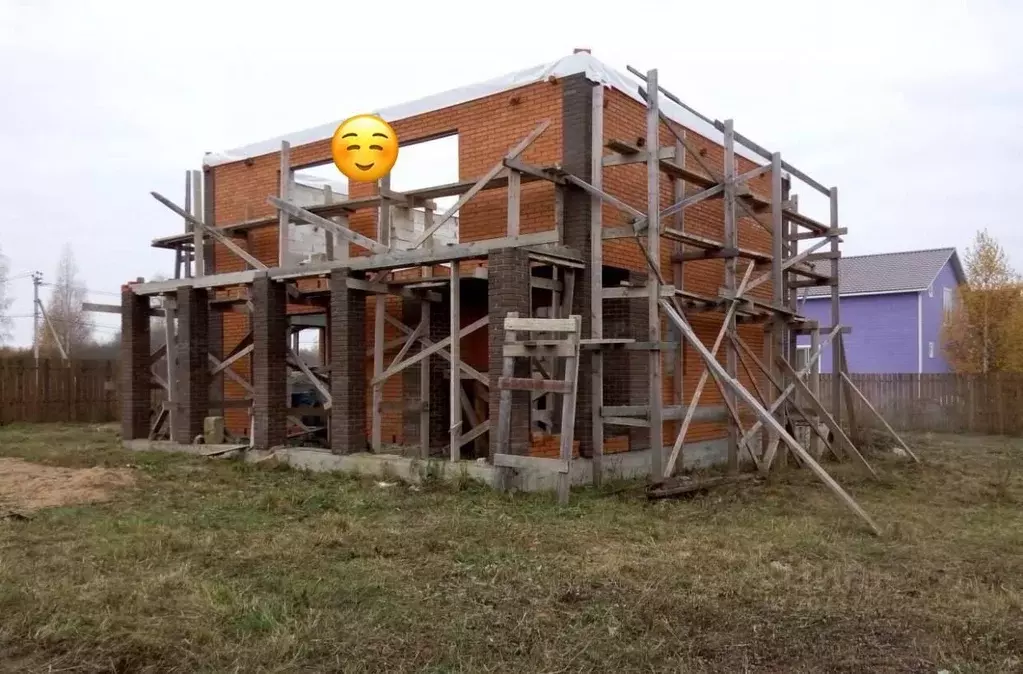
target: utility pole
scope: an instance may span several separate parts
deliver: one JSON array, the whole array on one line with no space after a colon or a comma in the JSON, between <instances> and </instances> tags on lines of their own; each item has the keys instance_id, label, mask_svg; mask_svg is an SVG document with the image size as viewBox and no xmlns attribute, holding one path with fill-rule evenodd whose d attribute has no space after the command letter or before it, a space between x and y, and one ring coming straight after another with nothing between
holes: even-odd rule
<instances>
[{"instance_id":1,"label":"utility pole","mask_svg":"<svg viewBox=\"0 0 1023 674\"><path fill-rule=\"evenodd\" d=\"M42 272L34 271L31 275L33 286L34 297L33 304L33 349L35 364L38 373L39 361L39 332L40 306L39 291L42 280Z\"/></svg>"}]
</instances>

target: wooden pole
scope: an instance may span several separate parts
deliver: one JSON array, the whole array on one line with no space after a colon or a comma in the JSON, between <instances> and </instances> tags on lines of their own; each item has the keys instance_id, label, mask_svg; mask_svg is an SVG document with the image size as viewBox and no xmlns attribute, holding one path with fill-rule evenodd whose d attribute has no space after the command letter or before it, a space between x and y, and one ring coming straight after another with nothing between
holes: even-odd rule
<instances>
[{"instance_id":1,"label":"wooden pole","mask_svg":"<svg viewBox=\"0 0 1023 674\"><path fill-rule=\"evenodd\" d=\"M783 265L787 246L785 241L783 207L782 163L780 153L773 153L771 159L771 194L772 258L771 266L772 276L772 303L776 308L785 304L785 277ZM776 379L784 385L785 377L775 364L778 356L787 357L787 351L784 344L785 328L784 322L779 314L775 313L771 319L771 350L772 358L766 362ZM785 466L787 451L785 445L780 445L779 464ZM780 421L784 420L784 403L778 410L776 417ZM769 461L767 465L768 470L771 465Z\"/></svg>"},{"instance_id":2,"label":"wooden pole","mask_svg":"<svg viewBox=\"0 0 1023 674\"><path fill-rule=\"evenodd\" d=\"M591 256L590 263L591 285L590 310L592 339L603 338L602 254L602 216L603 200L591 194L591 217L590 222ZM598 487L602 483L604 430L602 410L603 404L603 377L604 365L603 352L599 349L591 353L592 421L592 456L593 484ZM592 91L591 181L597 189L602 189L603 118L604 91L602 86L594 86ZM567 306L565 313L570 316L573 307ZM556 364L558 359L551 359Z\"/></svg>"},{"instance_id":3,"label":"wooden pole","mask_svg":"<svg viewBox=\"0 0 1023 674\"><path fill-rule=\"evenodd\" d=\"M189 170L185 170L185 183L184 210L189 213L193 213L192 204L192 188L191 184L192 172ZM179 246L179 255L183 255L183 269L185 278L190 278L193 276L192 265L193 254L183 251ZM193 232L195 225L189 220L184 217L185 232ZM195 244L195 239L193 236L193 247Z\"/></svg>"},{"instance_id":4,"label":"wooden pole","mask_svg":"<svg viewBox=\"0 0 1023 674\"><path fill-rule=\"evenodd\" d=\"M726 247L734 249L738 247L738 237L736 217L736 203L734 133L734 121L729 119L724 122L724 241ZM739 431L734 420L728 419L728 447L727 462L729 472L737 473L739 469L738 458L738 441ZM725 260L724 285L730 296L735 294L736 286L736 258L732 257ZM737 375L736 350L730 339L725 345L726 353L726 374L734 379ZM719 338L725 334L734 334L736 327L734 309L726 314ZM735 393L727 387L724 392L731 406L735 406ZM751 262L749 272L753 268Z\"/></svg>"},{"instance_id":5,"label":"wooden pole","mask_svg":"<svg viewBox=\"0 0 1023 674\"><path fill-rule=\"evenodd\" d=\"M820 370L819 361L810 371L810 389L813 395L819 399L821 394L820 385ZM821 439L817 432L811 432L810 437L810 451L816 457L820 456L822 451L821 444ZM810 338L810 347L811 351L817 351L820 339L820 328L818 323L811 329ZM814 424L814 429L819 428L820 420L815 411L807 422Z\"/></svg>"},{"instance_id":6,"label":"wooden pole","mask_svg":"<svg viewBox=\"0 0 1023 674\"><path fill-rule=\"evenodd\" d=\"M661 344L659 303L660 297L660 168L658 155L660 122L659 111L658 76L657 69L648 71L646 144L648 153L647 160L647 241L649 261L653 267L647 281L649 322L648 341L654 344ZM651 452L651 477L655 480L660 480L663 471L664 457L663 426L662 363L660 350L650 350L648 359L650 380L649 399L650 444Z\"/></svg>"},{"instance_id":7,"label":"wooden pole","mask_svg":"<svg viewBox=\"0 0 1023 674\"><path fill-rule=\"evenodd\" d=\"M430 452L430 397L431 366L429 355L420 362L420 399L419 422L419 440L421 456L427 458ZM420 303L421 309L421 320L423 327L424 333L428 338L431 319L431 303L425 300ZM427 206L424 210L424 232L428 229L433 221L433 210ZM432 266L428 265L421 268L421 277L425 279L433 276ZM432 236L427 239L424 245L428 250L433 248L434 240Z\"/></svg>"},{"instance_id":8,"label":"wooden pole","mask_svg":"<svg viewBox=\"0 0 1023 674\"><path fill-rule=\"evenodd\" d=\"M450 353L451 357L450 380L450 461L455 462L460 461L460 444L462 420L461 409L461 401L460 334L460 279L458 261L453 261L451 265L450 290L450 332L451 336Z\"/></svg>"},{"instance_id":9,"label":"wooden pole","mask_svg":"<svg viewBox=\"0 0 1023 674\"><path fill-rule=\"evenodd\" d=\"M830 300L831 328L840 325L839 266L839 239L837 231L839 227L838 214L838 187L832 187L829 192L830 210L830 231L828 235L830 242L830 250L833 256L831 260L831 296ZM841 422L842 384L840 374L841 367L840 354L833 344L831 352L831 411L839 425Z\"/></svg>"}]
</instances>

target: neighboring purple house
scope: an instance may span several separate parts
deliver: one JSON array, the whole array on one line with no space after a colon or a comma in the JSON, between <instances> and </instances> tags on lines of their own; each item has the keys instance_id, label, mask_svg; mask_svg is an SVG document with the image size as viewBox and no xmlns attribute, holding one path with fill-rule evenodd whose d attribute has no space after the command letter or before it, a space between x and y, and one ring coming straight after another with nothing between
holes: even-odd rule
<instances>
[{"instance_id":1,"label":"neighboring purple house","mask_svg":"<svg viewBox=\"0 0 1023 674\"><path fill-rule=\"evenodd\" d=\"M951 370L941 349L940 337L944 311L954 305L956 287L965 284L965 275L955 248L937 249L842 257L839 264L839 285L842 325L851 326L852 332L843 336L850 373L943 373ZM800 313L819 322L822 327L830 326L830 287L812 287L799 297ZM822 373L831 372L831 348L824 348L819 366ZM799 348L809 348L809 337L799 337Z\"/></svg>"}]
</instances>

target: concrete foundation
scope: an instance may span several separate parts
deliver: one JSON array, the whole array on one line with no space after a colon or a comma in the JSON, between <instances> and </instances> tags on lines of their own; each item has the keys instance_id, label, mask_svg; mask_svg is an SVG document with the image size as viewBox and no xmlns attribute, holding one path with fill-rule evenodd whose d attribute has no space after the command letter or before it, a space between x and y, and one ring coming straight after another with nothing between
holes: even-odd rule
<instances>
[{"instance_id":1,"label":"concrete foundation","mask_svg":"<svg viewBox=\"0 0 1023 674\"><path fill-rule=\"evenodd\" d=\"M123 443L126 448L139 451L173 451L200 455L214 453L214 458L241 458L249 463L275 456L278 461L297 469L319 472L335 471L384 479L396 479L416 485L430 478L451 481L469 479L497 488L501 485L501 470L508 470L505 488L528 492L556 490L558 474L549 470L546 466L533 469L501 469L483 461L462 461L455 463L440 458L426 460L396 455L363 453L337 454L321 448L293 447L281 448L275 451L244 449L217 454L219 450L226 450L239 445L192 445L161 441L129 440ZM604 457L605 480L642 478L649 475L650 450L610 454ZM705 468L725 464L727 460L727 439L688 444L684 456L684 469ZM584 486L592 483L592 461L586 457L572 460L570 469L571 485Z\"/></svg>"}]
</instances>

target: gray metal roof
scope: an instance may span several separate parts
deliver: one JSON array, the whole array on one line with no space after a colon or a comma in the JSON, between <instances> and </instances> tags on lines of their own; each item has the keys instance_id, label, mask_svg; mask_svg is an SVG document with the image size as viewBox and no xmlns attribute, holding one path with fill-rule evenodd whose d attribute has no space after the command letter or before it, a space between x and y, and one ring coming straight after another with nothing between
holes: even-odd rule
<instances>
[{"instance_id":1,"label":"gray metal roof","mask_svg":"<svg viewBox=\"0 0 1023 674\"><path fill-rule=\"evenodd\" d=\"M922 291L929 287L950 257L958 278L963 282L964 274L954 247L842 257L839 262L839 291L841 295ZM830 295L831 287L811 287L800 296L811 297ZM817 269L826 273L828 268L826 263L816 263Z\"/></svg>"}]
</instances>

